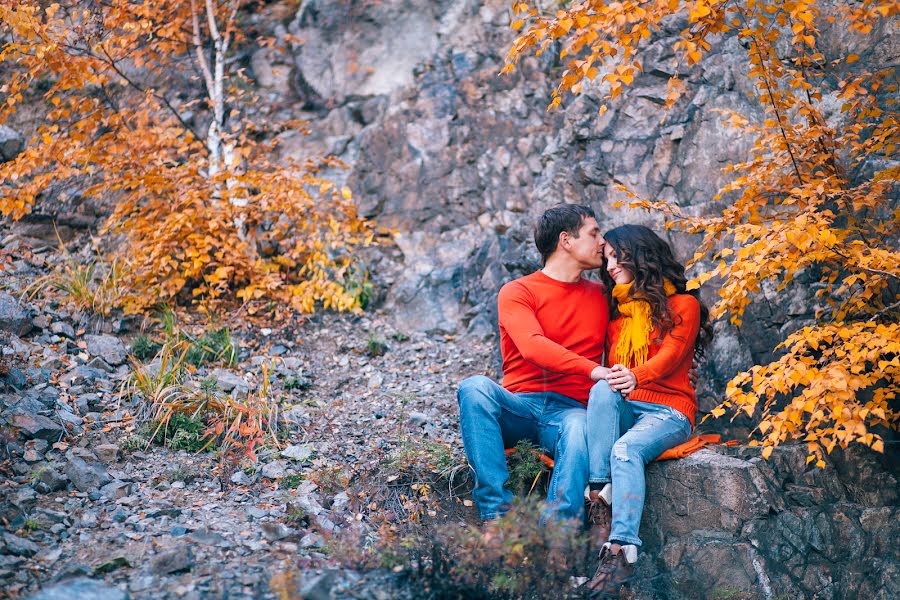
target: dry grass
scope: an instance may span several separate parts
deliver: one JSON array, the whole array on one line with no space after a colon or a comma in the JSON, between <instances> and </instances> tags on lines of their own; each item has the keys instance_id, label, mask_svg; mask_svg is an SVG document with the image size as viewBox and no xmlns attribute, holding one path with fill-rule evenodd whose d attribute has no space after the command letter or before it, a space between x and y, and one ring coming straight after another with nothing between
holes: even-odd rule
<instances>
[{"instance_id":1,"label":"dry grass","mask_svg":"<svg viewBox=\"0 0 900 600\"><path fill-rule=\"evenodd\" d=\"M185 378L191 367L187 359L192 345L184 341L173 344L165 343L151 364L143 365L133 359L134 371L121 390L124 395L140 397L144 403L144 411L138 415L139 420L154 423L147 445L151 443L162 433L165 437L172 419L180 415L206 424L201 451L216 447L224 456L237 460L245 457L255 462L257 448L261 445L279 446L280 407L277 399L271 397L270 378L271 365L263 363L260 387L240 400L217 391L214 381L211 385L201 385L200 389L185 384Z\"/></svg>"},{"instance_id":2,"label":"dry grass","mask_svg":"<svg viewBox=\"0 0 900 600\"><path fill-rule=\"evenodd\" d=\"M125 289L123 285L124 275L124 266L117 258L107 265L98 260L84 265L80 264L64 249L65 262L56 270L36 280L24 289L23 296L30 300L39 295L44 295L49 289L56 293L60 302L77 310L104 316L108 316L114 309L123 307L126 303Z\"/></svg>"}]
</instances>

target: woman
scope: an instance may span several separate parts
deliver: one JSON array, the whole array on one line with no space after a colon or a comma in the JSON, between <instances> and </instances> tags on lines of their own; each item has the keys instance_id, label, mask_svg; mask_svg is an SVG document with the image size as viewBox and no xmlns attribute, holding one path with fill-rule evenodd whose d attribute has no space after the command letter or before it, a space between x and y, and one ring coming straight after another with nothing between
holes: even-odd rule
<instances>
[{"instance_id":1,"label":"woman","mask_svg":"<svg viewBox=\"0 0 900 600\"><path fill-rule=\"evenodd\" d=\"M606 345L607 365L612 365L606 378L592 388L587 411L587 430L590 465L591 498L597 508L608 510L611 502L612 525L608 541L602 546L600 567L589 585L593 591L612 594L631 577L641 541L638 534L645 496L645 465L668 449L687 441L695 420L696 398L688 376L693 360L713 337L707 309L700 300L697 290L687 291L683 265L677 262L669 245L647 227L627 224L605 233L605 264L601 274L612 295L610 302L611 316Z\"/></svg>"}]
</instances>

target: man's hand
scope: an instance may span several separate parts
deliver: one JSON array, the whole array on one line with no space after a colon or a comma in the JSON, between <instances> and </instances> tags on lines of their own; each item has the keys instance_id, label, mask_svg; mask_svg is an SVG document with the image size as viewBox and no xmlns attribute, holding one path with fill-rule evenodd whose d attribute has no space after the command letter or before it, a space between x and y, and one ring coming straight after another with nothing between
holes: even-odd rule
<instances>
[{"instance_id":1,"label":"man's hand","mask_svg":"<svg viewBox=\"0 0 900 600\"><path fill-rule=\"evenodd\" d=\"M694 388L696 388L696 385L699 378L699 364L695 358L692 362L691 367L688 374L690 384Z\"/></svg>"},{"instance_id":2,"label":"man's hand","mask_svg":"<svg viewBox=\"0 0 900 600\"><path fill-rule=\"evenodd\" d=\"M611 370L607 368L602 366L597 366L591 371L590 377L594 382L606 379L610 371Z\"/></svg>"},{"instance_id":3,"label":"man's hand","mask_svg":"<svg viewBox=\"0 0 900 600\"><path fill-rule=\"evenodd\" d=\"M629 394L635 389L637 382L636 378L632 371L623 365L617 364L610 369L606 379L612 389L621 393L625 396Z\"/></svg>"}]
</instances>

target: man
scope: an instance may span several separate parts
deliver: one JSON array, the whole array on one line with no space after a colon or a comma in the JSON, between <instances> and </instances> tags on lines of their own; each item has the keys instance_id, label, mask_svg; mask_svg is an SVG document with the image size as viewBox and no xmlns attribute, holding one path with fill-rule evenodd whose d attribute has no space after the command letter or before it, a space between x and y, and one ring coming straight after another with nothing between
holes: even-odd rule
<instances>
[{"instance_id":1,"label":"man","mask_svg":"<svg viewBox=\"0 0 900 600\"><path fill-rule=\"evenodd\" d=\"M502 386L483 376L470 377L460 384L458 394L461 433L468 461L475 473L474 499L484 522L501 517L508 509L513 496L505 486L509 478L504 449L526 438L552 453L555 465L548 492L549 513L561 519L582 519L588 474L585 422L587 401L594 382L605 377L609 370L601 366L609 314L608 303L603 285L582 278L583 272L602 266L604 241L592 209L576 205L559 205L544 212L535 228L535 242L541 254L543 269L502 286L498 299L499 323L503 369Z\"/></svg>"}]
</instances>

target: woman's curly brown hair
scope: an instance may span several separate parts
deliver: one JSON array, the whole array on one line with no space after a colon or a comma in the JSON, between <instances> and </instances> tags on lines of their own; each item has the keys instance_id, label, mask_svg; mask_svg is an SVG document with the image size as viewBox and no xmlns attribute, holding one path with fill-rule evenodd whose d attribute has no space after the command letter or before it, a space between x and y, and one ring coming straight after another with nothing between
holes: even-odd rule
<instances>
[{"instance_id":1,"label":"woman's curly brown hair","mask_svg":"<svg viewBox=\"0 0 900 600\"><path fill-rule=\"evenodd\" d=\"M668 279L675 287L677 293L695 296L700 305L700 328L695 345L695 357L701 358L712 339L713 333L708 309L699 297L699 290L687 290L684 266L676 260L670 246L649 228L639 225L623 225L604 233L604 240L614 249L618 263L633 274L634 282L630 292L632 297L638 296L650 301L653 326L660 332L660 339L677 324L669 306L663 280ZM611 319L619 315L617 302L611 297L611 291L615 283L606 270L605 258L600 275L610 293Z\"/></svg>"}]
</instances>

